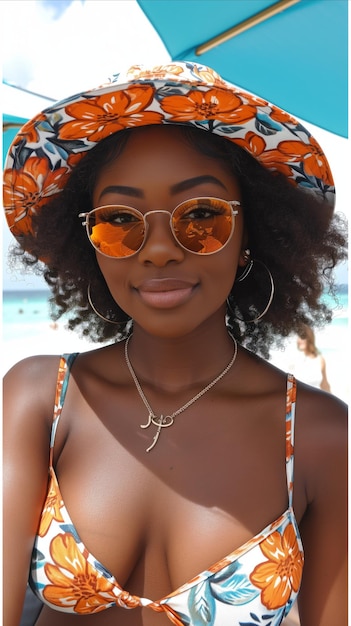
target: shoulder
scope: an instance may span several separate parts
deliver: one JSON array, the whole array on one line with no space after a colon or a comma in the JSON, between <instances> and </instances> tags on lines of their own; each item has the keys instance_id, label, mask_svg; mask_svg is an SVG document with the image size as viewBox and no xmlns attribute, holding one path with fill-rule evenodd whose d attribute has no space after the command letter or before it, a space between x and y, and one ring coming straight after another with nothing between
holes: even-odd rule
<instances>
[{"instance_id":1,"label":"shoulder","mask_svg":"<svg viewBox=\"0 0 351 626\"><path fill-rule=\"evenodd\" d=\"M334 482L336 488L345 481L347 473L347 453L348 429L347 406L341 400L330 394L298 382L296 396L295 452L296 464L296 469L303 468L305 477L306 490L309 500L313 500L315 495L319 492L321 487Z\"/></svg>"},{"instance_id":2,"label":"shoulder","mask_svg":"<svg viewBox=\"0 0 351 626\"><path fill-rule=\"evenodd\" d=\"M325 359L321 353L320 352L317 356L317 358L319 361L321 365L321 367L323 367L327 364L326 363Z\"/></svg>"},{"instance_id":3,"label":"shoulder","mask_svg":"<svg viewBox=\"0 0 351 626\"><path fill-rule=\"evenodd\" d=\"M9 370L4 378L4 419L8 415L12 422L23 421L26 416L32 415L34 420L42 414L51 418L53 409L60 357L61 356L37 356L29 357L20 361Z\"/></svg>"},{"instance_id":4,"label":"shoulder","mask_svg":"<svg viewBox=\"0 0 351 626\"><path fill-rule=\"evenodd\" d=\"M332 440L339 436L347 433L347 406L343 401L329 393L317 389L298 381L296 387L296 410L300 427L306 435L310 431L314 432L314 438L317 443L322 443L326 435L334 434Z\"/></svg>"},{"instance_id":5,"label":"shoulder","mask_svg":"<svg viewBox=\"0 0 351 626\"><path fill-rule=\"evenodd\" d=\"M35 382L37 383L41 380L46 380L51 377L53 372L57 373L61 357L58 355L47 355L45 356L30 356L16 363L6 374L4 378L5 383L11 385L18 381L19 385L21 388Z\"/></svg>"},{"instance_id":6,"label":"shoulder","mask_svg":"<svg viewBox=\"0 0 351 626\"><path fill-rule=\"evenodd\" d=\"M300 515L299 526L305 553L305 562L303 583L300 596L301 617L308 623L314 622L316 613L313 604L320 612L321 589L325 589L323 615L320 624L340 623L346 624L344 616L347 603L347 589L346 578L344 574L347 551L347 481L348 477L347 428L347 413L346 406L342 401L328 393L304 385L299 383L297 387L295 454L295 475L297 488L294 492L295 503L303 497L305 506Z\"/></svg>"},{"instance_id":7,"label":"shoulder","mask_svg":"<svg viewBox=\"0 0 351 626\"><path fill-rule=\"evenodd\" d=\"M30 493L36 502L42 501L47 478L50 433L54 412L56 383L60 356L41 356L24 359L11 368L4 378L3 409L4 472L7 497L11 498L11 492L16 492L20 483L25 488L28 507L32 506L28 499ZM25 475L22 474L25 467Z\"/></svg>"}]
</instances>

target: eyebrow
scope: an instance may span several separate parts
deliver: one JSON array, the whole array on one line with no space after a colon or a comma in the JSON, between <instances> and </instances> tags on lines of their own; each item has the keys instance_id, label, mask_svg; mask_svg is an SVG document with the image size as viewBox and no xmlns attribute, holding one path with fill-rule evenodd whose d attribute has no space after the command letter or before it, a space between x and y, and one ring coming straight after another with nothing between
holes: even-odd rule
<instances>
[{"instance_id":1,"label":"eyebrow","mask_svg":"<svg viewBox=\"0 0 351 626\"><path fill-rule=\"evenodd\" d=\"M99 200L105 195L109 193L115 193L129 196L142 198L144 195L143 190L129 186L117 185L112 185L104 188L99 195Z\"/></svg>"},{"instance_id":2,"label":"eyebrow","mask_svg":"<svg viewBox=\"0 0 351 626\"><path fill-rule=\"evenodd\" d=\"M226 187L223 182L214 176L210 175L202 175L196 177L190 178L175 184L170 187L171 194L175 194L192 188L205 183L213 183L221 187L226 190ZM99 196L99 200L106 194L111 193L115 193L133 197L142 198L144 197L144 193L142 189L134 187L121 185L112 185L104 188Z\"/></svg>"},{"instance_id":3,"label":"eyebrow","mask_svg":"<svg viewBox=\"0 0 351 626\"><path fill-rule=\"evenodd\" d=\"M218 185L226 190L226 187L223 182L214 176L210 175L203 175L195 177L177 183L171 187L171 193L177 193L205 183L213 183Z\"/></svg>"}]
</instances>

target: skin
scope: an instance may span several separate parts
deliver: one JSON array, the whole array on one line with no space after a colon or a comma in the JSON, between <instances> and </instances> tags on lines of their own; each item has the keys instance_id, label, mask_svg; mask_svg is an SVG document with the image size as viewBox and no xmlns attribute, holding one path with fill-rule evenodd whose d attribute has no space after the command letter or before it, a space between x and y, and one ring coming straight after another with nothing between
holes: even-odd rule
<instances>
[{"instance_id":1,"label":"skin","mask_svg":"<svg viewBox=\"0 0 351 626\"><path fill-rule=\"evenodd\" d=\"M233 368L214 388L175 419L175 424L162 432L157 445L148 455L145 451L154 436L154 428L140 430L148 415L125 364L123 345L116 344L80 355L74 364L55 444L55 466L65 505L85 545L130 593L153 599L161 598L257 534L288 508L285 468L285 374L241 348ZM139 254L120 262L97 254L98 263L114 298L135 321L128 354L150 404L157 414L171 413L197 393L225 367L234 351L224 323L225 301L248 243L241 209L232 238L223 250L206 258L189 253L176 244L164 214L150 215L148 239ZM300 599L301 626L346 626L345 548L346 544L346 409L336 398L299 384L296 423L294 507L306 552L306 564ZM5 612L4 625L18 626L33 541L46 490L48 461L48 444L59 358L42 356L21 361L6 375L4 411ZM94 192L94 206L117 202L131 204L143 212L158 208L170 211L181 201L204 194L230 199L240 199L239 183L221 162L202 156L180 138L175 127L134 130L122 154L101 171ZM164 614L145 609L110 609L83 620L95 626L166 626L171 624ZM156 279L176 279L190 285L185 297L165 308L166 296L145 296L145 286ZM37 624L74 625L82 618L44 608ZM194 177L210 175L218 179L194 182ZM110 185L132 187L122 190L105 191Z\"/></svg>"}]
</instances>

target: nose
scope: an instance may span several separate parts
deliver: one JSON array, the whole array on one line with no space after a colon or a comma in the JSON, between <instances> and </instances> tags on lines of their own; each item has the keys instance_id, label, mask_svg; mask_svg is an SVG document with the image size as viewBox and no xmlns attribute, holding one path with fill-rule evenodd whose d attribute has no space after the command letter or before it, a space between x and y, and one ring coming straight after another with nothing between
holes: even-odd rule
<instances>
[{"instance_id":1,"label":"nose","mask_svg":"<svg viewBox=\"0 0 351 626\"><path fill-rule=\"evenodd\" d=\"M171 230L170 223L170 215L169 211L157 210L148 212L145 216L146 224L146 237L145 242L138 255L140 263L150 263L156 266L162 267L171 262L180 263L184 257L184 250L176 241Z\"/></svg>"}]
</instances>

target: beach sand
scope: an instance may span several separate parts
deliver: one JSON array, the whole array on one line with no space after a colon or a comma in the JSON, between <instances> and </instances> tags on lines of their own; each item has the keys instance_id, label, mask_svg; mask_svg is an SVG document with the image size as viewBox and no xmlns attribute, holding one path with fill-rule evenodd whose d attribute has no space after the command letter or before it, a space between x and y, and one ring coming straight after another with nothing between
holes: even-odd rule
<instances>
[{"instance_id":1,"label":"beach sand","mask_svg":"<svg viewBox=\"0 0 351 626\"><path fill-rule=\"evenodd\" d=\"M51 355L75 352L83 352L101 347L102 344L93 343L86 339L80 338L78 334L64 328L64 326L59 324L44 324L32 334L30 332L25 338L13 339L8 340L4 338L2 344L2 366L4 374L14 365L19 361L29 356L40 355Z\"/></svg>"}]
</instances>

